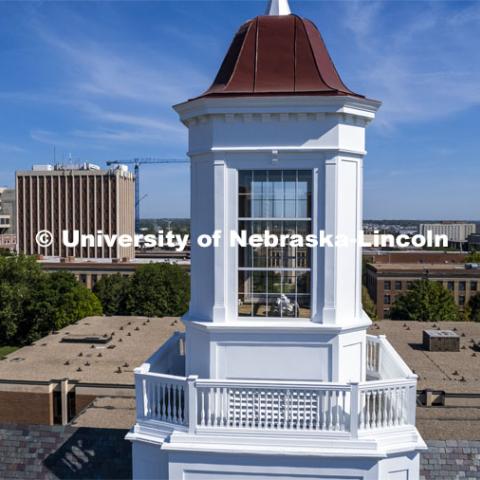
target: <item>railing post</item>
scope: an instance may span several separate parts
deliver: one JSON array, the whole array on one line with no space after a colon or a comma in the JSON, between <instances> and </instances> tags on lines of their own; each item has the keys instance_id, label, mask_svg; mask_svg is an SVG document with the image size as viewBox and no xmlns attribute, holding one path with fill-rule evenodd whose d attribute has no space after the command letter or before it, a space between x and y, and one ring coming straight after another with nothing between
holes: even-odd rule
<instances>
[{"instance_id":1,"label":"railing post","mask_svg":"<svg viewBox=\"0 0 480 480\"><path fill-rule=\"evenodd\" d=\"M379 335L378 338L379 340L377 346L377 353L378 351L377 360L377 366L376 364L378 375L379 373L379 378L381 378L382 356L383 351L384 347L384 344L386 340L386 335Z\"/></svg>"},{"instance_id":2,"label":"railing post","mask_svg":"<svg viewBox=\"0 0 480 480\"><path fill-rule=\"evenodd\" d=\"M410 425L415 425L416 421L416 415L417 393L417 385L418 375L413 374L408 377L412 381L412 385L409 386L408 418Z\"/></svg>"},{"instance_id":3,"label":"railing post","mask_svg":"<svg viewBox=\"0 0 480 480\"><path fill-rule=\"evenodd\" d=\"M359 412L359 382L350 382L350 428L350 433L352 438L354 439L358 438Z\"/></svg>"},{"instance_id":4,"label":"railing post","mask_svg":"<svg viewBox=\"0 0 480 480\"><path fill-rule=\"evenodd\" d=\"M146 418L146 412L147 404L145 384L144 376L140 367L134 370L135 376L135 386L136 408L137 420Z\"/></svg>"},{"instance_id":5,"label":"railing post","mask_svg":"<svg viewBox=\"0 0 480 480\"><path fill-rule=\"evenodd\" d=\"M199 377L196 375L191 375L187 377L187 401L188 409L187 422L189 433L193 434L195 431L197 423L197 415L198 417L197 408L198 404L197 395L197 390L195 384Z\"/></svg>"}]
</instances>

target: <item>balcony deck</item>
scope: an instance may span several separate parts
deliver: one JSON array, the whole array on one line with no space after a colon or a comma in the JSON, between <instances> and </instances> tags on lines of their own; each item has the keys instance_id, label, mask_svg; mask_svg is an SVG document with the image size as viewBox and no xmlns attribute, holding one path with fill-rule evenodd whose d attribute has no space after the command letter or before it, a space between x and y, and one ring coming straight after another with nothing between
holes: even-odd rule
<instances>
[{"instance_id":1,"label":"balcony deck","mask_svg":"<svg viewBox=\"0 0 480 480\"><path fill-rule=\"evenodd\" d=\"M415 425L416 392L417 378L399 356L385 337L367 336L367 381L359 383L333 383L203 379L196 376L184 377L184 334L176 333L144 364L135 371L137 407L136 431L177 431L193 434L223 433L234 434L261 434L303 437L357 439L384 432L398 431Z\"/></svg>"}]
</instances>

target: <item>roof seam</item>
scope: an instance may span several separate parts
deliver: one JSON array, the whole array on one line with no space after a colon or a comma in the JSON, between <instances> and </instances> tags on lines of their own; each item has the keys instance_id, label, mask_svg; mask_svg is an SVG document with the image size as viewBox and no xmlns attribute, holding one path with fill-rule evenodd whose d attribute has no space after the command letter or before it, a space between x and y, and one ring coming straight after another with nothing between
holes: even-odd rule
<instances>
[{"instance_id":1,"label":"roof seam","mask_svg":"<svg viewBox=\"0 0 480 480\"><path fill-rule=\"evenodd\" d=\"M256 92L257 71L258 59L258 46L259 24L259 19L257 16L255 23L255 45L254 62L254 66L253 73L254 77L253 80L253 92Z\"/></svg>"},{"instance_id":2,"label":"roof seam","mask_svg":"<svg viewBox=\"0 0 480 480\"><path fill-rule=\"evenodd\" d=\"M252 25L250 24L249 24L244 37L239 53L235 61L235 64L232 70L230 77L222 90L227 91L228 87L235 77L235 74L237 70L243 52L247 42L246 41Z\"/></svg>"}]
</instances>

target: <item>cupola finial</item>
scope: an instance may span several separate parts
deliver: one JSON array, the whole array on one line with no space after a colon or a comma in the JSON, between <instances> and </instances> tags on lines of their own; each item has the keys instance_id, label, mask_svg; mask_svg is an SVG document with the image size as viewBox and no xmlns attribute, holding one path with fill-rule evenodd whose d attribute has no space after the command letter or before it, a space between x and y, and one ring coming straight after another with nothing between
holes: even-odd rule
<instances>
[{"instance_id":1,"label":"cupola finial","mask_svg":"<svg viewBox=\"0 0 480 480\"><path fill-rule=\"evenodd\" d=\"M267 8L266 15L273 16L279 16L290 15L291 11L287 0L269 0L269 4Z\"/></svg>"}]
</instances>

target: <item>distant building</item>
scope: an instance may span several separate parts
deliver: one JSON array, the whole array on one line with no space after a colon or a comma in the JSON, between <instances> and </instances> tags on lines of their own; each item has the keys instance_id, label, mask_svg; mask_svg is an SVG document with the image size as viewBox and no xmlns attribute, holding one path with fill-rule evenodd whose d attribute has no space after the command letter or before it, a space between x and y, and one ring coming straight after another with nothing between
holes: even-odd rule
<instances>
[{"instance_id":1,"label":"distant building","mask_svg":"<svg viewBox=\"0 0 480 480\"><path fill-rule=\"evenodd\" d=\"M427 232L431 231L435 235L447 235L450 243L459 245L467 242L467 237L476 232L476 225L473 223L451 222L442 223L422 224L419 225L419 233L422 235L427 236Z\"/></svg>"},{"instance_id":2,"label":"distant building","mask_svg":"<svg viewBox=\"0 0 480 480\"><path fill-rule=\"evenodd\" d=\"M376 305L377 315L379 319L389 318L391 308L398 297L410 289L414 281L425 279L438 282L452 293L458 307L462 310L466 307L471 297L480 292L480 268L467 268L464 264L452 263L379 263L367 264L366 271L366 280L369 293Z\"/></svg>"},{"instance_id":3,"label":"distant building","mask_svg":"<svg viewBox=\"0 0 480 480\"><path fill-rule=\"evenodd\" d=\"M455 263L464 265L467 254L465 252L453 251L442 251L414 250L377 250L373 251L364 249L363 256L369 263L410 264L421 263L434 264L450 264Z\"/></svg>"},{"instance_id":4,"label":"distant building","mask_svg":"<svg viewBox=\"0 0 480 480\"><path fill-rule=\"evenodd\" d=\"M468 250L473 250L480 251L480 233L474 233L476 234L471 234L468 238Z\"/></svg>"},{"instance_id":5,"label":"distant building","mask_svg":"<svg viewBox=\"0 0 480 480\"><path fill-rule=\"evenodd\" d=\"M13 251L16 249L15 220L16 216L15 211L15 190L6 188L0 187L0 249L8 249Z\"/></svg>"},{"instance_id":6,"label":"distant building","mask_svg":"<svg viewBox=\"0 0 480 480\"><path fill-rule=\"evenodd\" d=\"M108 235L134 235L134 176L124 168L101 170L93 164L85 164L78 166L71 165L67 166L36 165L29 171L16 172L18 252L26 254L64 257L93 258L134 258L134 246L122 247L118 242L113 246L104 245L65 247L61 242L62 231L68 230L71 239L74 230L78 230L79 235L96 235L99 231ZM45 229L52 234L53 242L48 248L37 245L36 234Z\"/></svg>"},{"instance_id":7,"label":"distant building","mask_svg":"<svg viewBox=\"0 0 480 480\"><path fill-rule=\"evenodd\" d=\"M15 190L6 188L0 187L0 234L15 234Z\"/></svg>"},{"instance_id":8,"label":"distant building","mask_svg":"<svg viewBox=\"0 0 480 480\"><path fill-rule=\"evenodd\" d=\"M6 356L0 363L0 423L27 424L68 424L98 398L134 398L134 381L133 366L156 350L158 342L163 342L182 326L173 318L148 318L133 316L123 317L117 316L107 317L88 317L51 334Z\"/></svg>"},{"instance_id":9,"label":"distant building","mask_svg":"<svg viewBox=\"0 0 480 480\"><path fill-rule=\"evenodd\" d=\"M71 259L73 258L38 260L43 270L50 273L61 271L67 271L73 273L77 279L89 289L94 288L97 282L103 277L118 274L125 276L133 275L139 267L152 263L174 263L187 270L190 270L190 261L173 258L159 258L153 259L138 259L130 261L109 261L109 259L93 261L88 260L86 261Z\"/></svg>"}]
</instances>

